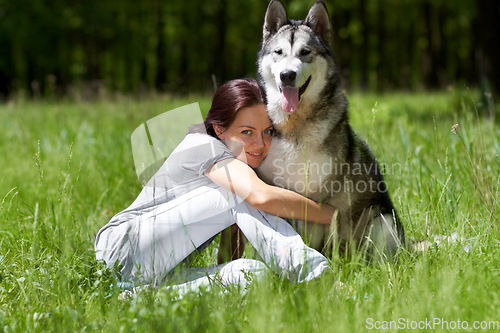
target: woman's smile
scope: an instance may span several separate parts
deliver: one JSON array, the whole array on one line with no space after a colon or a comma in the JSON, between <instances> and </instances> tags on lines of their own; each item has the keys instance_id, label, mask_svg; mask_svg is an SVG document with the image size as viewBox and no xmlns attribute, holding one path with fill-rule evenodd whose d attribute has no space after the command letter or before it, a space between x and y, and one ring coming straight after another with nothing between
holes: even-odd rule
<instances>
[{"instance_id":1,"label":"woman's smile","mask_svg":"<svg viewBox=\"0 0 500 333\"><path fill-rule=\"evenodd\" d=\"M236 116L232 124L227 128L217 128L218 135L232 151L236 158L246 163L253 168L257 168L262 162L267 155L272 138L273 129L272 124L268 116L266 108L264 104L258 104L253 106L241 109Z\"/></svg>"}]
</instances>

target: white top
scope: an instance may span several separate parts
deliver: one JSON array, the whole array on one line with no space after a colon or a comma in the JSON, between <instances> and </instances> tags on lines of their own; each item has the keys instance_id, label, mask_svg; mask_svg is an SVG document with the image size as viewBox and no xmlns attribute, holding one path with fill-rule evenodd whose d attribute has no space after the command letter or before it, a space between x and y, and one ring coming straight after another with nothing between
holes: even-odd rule
<instances>
[{"instance_id":1,"label":"white top","mask_svg":"<svg viewBox=\"0 0 500 333\"><path fill-rule=\"evenodd\" d=\"M201 133L189 133L185 137L168 158L152 178L148 182L136 199L128 208L115 215L106 226L113 226L130 220L152 210L157 206L172 200L202 186L217 186L203 173L214 164L222 160L229 158L235 158L233 154L223 142L207 134Z\"/></svg>"}]
</instances>

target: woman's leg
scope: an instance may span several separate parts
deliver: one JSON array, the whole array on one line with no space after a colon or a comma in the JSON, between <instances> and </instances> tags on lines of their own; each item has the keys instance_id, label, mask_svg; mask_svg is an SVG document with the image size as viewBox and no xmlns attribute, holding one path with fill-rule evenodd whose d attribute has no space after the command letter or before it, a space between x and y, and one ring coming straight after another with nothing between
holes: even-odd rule
<instances>
[{"instance_id":1,"label":"woman's leg","mask_svg":"<svg viewBox=\"0 0 500 333\"><path fill-rule=\"evenodd\" d=\"M123 213L116 216L98 232L95 244L96 258L105 260L109 268L120 264L120 272L123 278L141 283L154 284L161 283L167 274L177 265L200 246L219 232L234 223L231 214L230 209L237 204L232 196L228 196L223 189L215 187L200 187L186 194L168 202L158 203L153 209L133 211L127 210Z\"/></svg>"},{"instance_id":2,"label":"woman's leg","mask_svg":"<svg viewBox=\"0 0 500 333\"><path fill-rule=\"evenodd\" d=\"M161 284L169 272L206 241L234 223L231 214L231 208L237 205L235 198L219 187L200 187L187 194L169 202L159 205L155 210L141 216L135 223L137 227L137 245L133 254L134 266L130 274L138 278L142 283Z\"/></svg>"},{"instance_id":3,"label":"woman's leg","mask_svg":"<svg viewBox=\"0 0 500 333\"><path fill-rule=\"evenodd\" d=\"M178 272L169 279L167 288L176 290L182 295L190 291L196 291L201 287L209 289L213 285L219 284L223 287L227 286L231 284L244 287L253 280L261 278L265 273L270 272L268 268L263 262L251 259L238 259L226 263L208 267L202 267L188 268Z\"/></svg>"},{"instance_id":4,"label":"woman's leg","mask_svg":"<svg viewBox=\"0 0 500 333\"><path fill-rule=\"evenodd\" d=\"M97 257L105 260L112 267L116 261L123 266L121 272L124 277L137 280L142 283L158 284L163 282L168 273L199 246L218 233L236 222L247 238L257 250L267 264L283 276L298 282L309 280L317 276L328 267L326 258L316 251L306 246L294 229L283 220L255 209L233 194L220 188L200 187L185 195L163 204L159 204L154 210L139 215L127 222L99 233L96 243Z\"/></svg>"},{"instance_id":5,"label":"woman's leg","mask_svg":"<svg viewBox=\"0 0 500 333\"><path fill-rule=\"evenodd\" d=\"M258 210L243 202L233 209L234 219L241 230L248 240L258 252L264 261L278 274L289 279L293 282L299 282L308 281L317 277L322 274L325 270L330 270L327 259L322 254L306 245L296 230L284 220L275 216Z\"/></svg>"}]
</instances>

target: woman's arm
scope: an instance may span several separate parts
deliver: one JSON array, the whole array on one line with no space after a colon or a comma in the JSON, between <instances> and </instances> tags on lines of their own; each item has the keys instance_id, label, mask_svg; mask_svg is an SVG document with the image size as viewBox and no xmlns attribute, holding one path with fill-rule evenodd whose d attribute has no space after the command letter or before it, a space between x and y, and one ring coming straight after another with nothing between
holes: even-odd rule
<instances>
[{"instance_id":1,"label":"woman's arm","mask_svg":"<svg viewBox=\"0 0 500 333\"><path fill-rule=\"evenodd\" d=\"M243 162L236 159L230 158L216 163L205 172L205 175L218 185L229 190L245 200L253 207L271 214L286 218L291 218L299 220L306 220L323 224L330 224L335 210L334 208L325 204L320 204L297 193L289 190L274 186L269 185L262 181L250 167Z\"/></svg>"}]
</instances>

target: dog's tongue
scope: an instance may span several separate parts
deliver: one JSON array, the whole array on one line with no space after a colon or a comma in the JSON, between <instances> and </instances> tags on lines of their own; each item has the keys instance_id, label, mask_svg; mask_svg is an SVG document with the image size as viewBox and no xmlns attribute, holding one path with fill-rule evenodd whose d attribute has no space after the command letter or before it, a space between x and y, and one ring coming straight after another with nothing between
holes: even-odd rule
<instances>
[{"instance_id":1,"label":"dog's tongue","mask_svg":"<svg viewBox=\"0 0 500 333\"><path fill-rule=\"evenodd\" d=\"M282 104L282 107L285 112L292 113L297 109L299 101L298 95L299 89L297 88L287 87L283 87L282 92L281 100Z\"/></svg>"}]
</instances>

